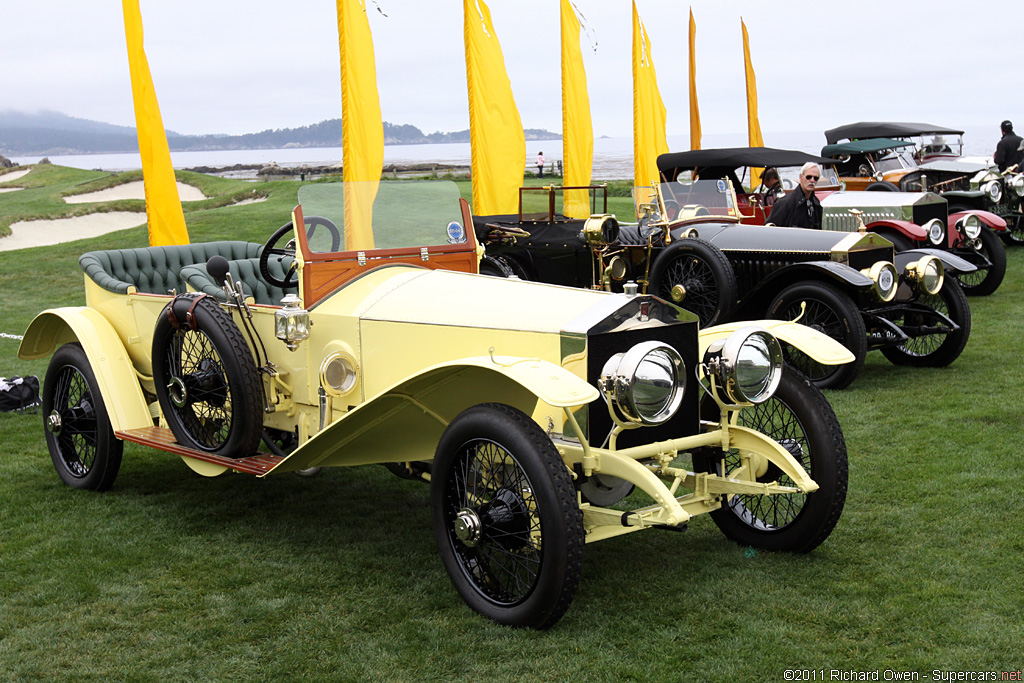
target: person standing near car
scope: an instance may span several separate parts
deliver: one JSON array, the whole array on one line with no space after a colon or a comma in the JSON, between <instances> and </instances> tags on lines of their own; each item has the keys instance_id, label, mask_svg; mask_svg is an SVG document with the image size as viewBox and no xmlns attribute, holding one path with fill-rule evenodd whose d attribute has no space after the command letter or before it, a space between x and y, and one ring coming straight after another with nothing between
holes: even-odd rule
<instances>
[{"instance_id":1,"label":"person standing near car","mask_svg":"<svg viewBox=\"0 0 1024 683\"><path fill-rule=\"evenodd\" d=\"M1004 120L1001 124L1002 137L997 146L992 159L1001 172L1014 165L1020 165L1024 158L1024 151L1022 147L1024 140L1013 132L1013 124L1008 120Z\"/></svg>"},{"instance_id":2,"label":"person standing near car","mask_svg":"<svg viewBox=\"0 0 1024 683\"><path fill-rule=\"evenodd\" d=\"M820 202L815 194L816 184L821 174L819 166L811 162L804 164L800 171L799 187L776 201L772 207L769 219L774 225L782 227L796 227L821 229L822 223L822 208Z\"/></svg>"}]
</instances>

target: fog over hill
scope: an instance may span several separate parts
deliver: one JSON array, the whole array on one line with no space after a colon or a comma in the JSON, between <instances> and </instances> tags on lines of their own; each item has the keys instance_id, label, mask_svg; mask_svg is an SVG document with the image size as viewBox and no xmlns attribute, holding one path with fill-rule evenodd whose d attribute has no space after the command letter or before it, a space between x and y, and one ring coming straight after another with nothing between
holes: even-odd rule
<instances>
[{"instance_id":1,"label":"fog over hill","mask_svg":"<svg viewBox=\"0 0 1024 683\"><path fill-rule=\"evenodd\" d=\"M50 155L134 152L138 150L136 131L133 127L115 125L73 117L54 111L28 112L0 110L0 155ZM247 149L272 149L314 147L340 147L342 143L342 121L336 118L297 128L276 129L241 135L183 135L167 130L168 143L172 151L193 151ZM469 141L469 131L424 133L414 125L384 123L385 144L425 144ZM526 140L561 139L559 134L540 129L525 129Z\"/></svg>"}]
</instances>

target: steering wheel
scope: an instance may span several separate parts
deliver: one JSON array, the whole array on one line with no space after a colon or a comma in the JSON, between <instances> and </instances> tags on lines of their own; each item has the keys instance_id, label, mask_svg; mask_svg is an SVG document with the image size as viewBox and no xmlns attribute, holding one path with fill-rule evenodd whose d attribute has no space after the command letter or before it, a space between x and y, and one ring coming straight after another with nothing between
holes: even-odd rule
<instances>
[{"instance_id":1,"label":"steering wheel","mask_svg":"<svg viewBox=\"0 0 1024 683\"><path fill-rule=\"evenodd\" d=\"M290 241L284 248L276 248L276 244L282 236L293 231L293 223L289 221L274 232L265 244L260 255L259 266L260 273L267 282L283 289L295 287L297 283L296 265L294 261L283 279L277 277L271 274L268 266L270 257L274 255L281 261L284 256L295 256L295 249L294 240ZM326 227L331 236L331 251L339 251L341 244L341 237L340 232L336 225L327 218L316 216L303 217L306 228L307 239L311 239L318 226Z\"/></svg>"}]
</instances>

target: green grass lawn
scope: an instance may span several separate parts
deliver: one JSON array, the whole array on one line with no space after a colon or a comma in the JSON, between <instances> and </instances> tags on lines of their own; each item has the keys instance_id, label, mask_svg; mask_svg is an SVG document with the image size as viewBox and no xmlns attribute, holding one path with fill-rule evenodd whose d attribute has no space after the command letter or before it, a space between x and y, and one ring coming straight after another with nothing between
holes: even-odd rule
<instances>
[{"instance_id":1,"label":"green grass lawn","mask_svg":"<svg viewBox=\"0 0 1024 683\"><path fill-rule=\"evenodd\" d=\"M708 518L695 519L686 534L644 532L587 546L580 591L564 619L548 633L499 628L474 613L460 601L441 566L428 519L428 486L395 478L381 466L330 470L311 480L289 475L260 480L242 474L202 479L176 457L127 443L119 479L108 494L85 493L63 486L52 468L38 415L0 414L0 673L0 680L176 680L571 681L784 680L785 669L910 670L1017 670L1021 667L1024 519L1020 387L1024 385L1020 348L1024 333L1024 249L1010 250L1007 277L994 296L971 299L974 330L963 356L946 369L896 368L875 352L850 390L828 393L842 424L850 456L849 493L844 513L830 539L806 556L754 552L727 541ZM146 245L145 229L135 228L81 242L0 253L0 332L20 334L40 309L84 302L77 257L86 250ZM255 183L181 174L213 197L186 211L192 241L229 238L261 241L289 218L299 182ZM91 189L125 178L55 167L34 200L20 192L0 194L0 220L66 210L58 194L84 182ZM16 356L18 342L0 337L0 375L45 373L46 361L22 362ZM215 207L255 190L268 201L240 207Z\"/></svg>"}]
</instances>

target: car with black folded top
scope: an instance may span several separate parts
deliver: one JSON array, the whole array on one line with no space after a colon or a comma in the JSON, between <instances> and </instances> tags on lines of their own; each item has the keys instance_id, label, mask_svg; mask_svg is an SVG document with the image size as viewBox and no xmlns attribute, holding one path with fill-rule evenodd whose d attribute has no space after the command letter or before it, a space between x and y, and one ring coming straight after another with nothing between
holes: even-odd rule
<instances>
[{"instance_id":1,"label":"car with black folded top","mask_svg":"<svg viewBox=\"0 0 1024 683\"><path fill-rule=\"evenodd\" d=\"M857 377L869 349L878 349L895 364L919 366L947 366L959 356L968 341L971 324L969 303L951 273L970 272L975 267L953 254L935 249L912 249L895 255L892 243L874 232L853 233L746 225L730 178L666 181L655 187L636 187L633 192L636 224L622 224L611 214L596 214L583 221L551 213L545 217L474 216L478 238L487 249L481 272L588 288L621 291L634 281L641 291L657 295L697 314L703 324L762 318L797 320L832 337L848 348L857 360L842 366L823 366L793 348L785 348L786 358L822 388L844 388Z\"/></svg>"},{"instance_id":2,"label":"car with black folded top","mask_svg":"<svg viewBox=\"0 0 1024 683\"><path fill-rule=\"evenodd\" d=\"M369 534L384 533L370 520L387 516L430 516L440 558L458 593L474 610L502 624L547 629L563 616L577 592L586 544L649 529L684 530L691 521L709 515L727 537L747 547L806 553L827 539L841 515L847 488L846 448L839 423L823 394L783 363L779 339L826 363L846 363L853 357L836 342L797 323L770 321L701 329L696 316L648 293L592 291L478 275L479 254L468 208L454 183L302 184L293 216L262 244L234 240L83 253L84 305L43 310L29 325L18 353L26 360L52 356L43 384L41 432L60 480L78 490L105 491L115 483L126 441L170 453L203 477L238 473L267 479L333 467L381 464L402 477L430 483L430 510L352 509L342 499L325 502L325 514L348 515ZM675 577L643 574L645 580L673 584Z\"/></svg>"},{"instance_id":3,"label":"car with black folded top","mask_svg":"<svg viewBox=\"0 0 1024 683\"><path fill-rule=\"evenodd\" d=\"M945 250L971 263L975 269L955 274L967 295L986 295L995 291L1005 276L1006 264L1005 249L994 231L1005 229L1005 220L985 211L963 210L951 214L946 198L931 192L870 192L849 190L834 167L835 161L797 151L768 148L724 148L688 151L661 155L657 161L663 177L670 179L693 173L704 179L735 178L737 173L745 174L748 167L772 166L781 169L784 178L787 168L799 167L806 162L818 163L822 174L815 190L823 209L822 229L841 232L859 230L862 220L868 230L882 235L900 251L923 247ZM743 223L762 224L771 222L771 208L758 187L747 193L739 186L737 200ZM791 192L796 185L789 183Z\"/></svg>"}]
</instances>

